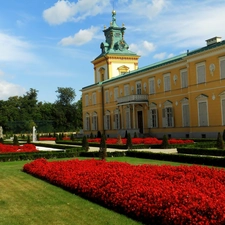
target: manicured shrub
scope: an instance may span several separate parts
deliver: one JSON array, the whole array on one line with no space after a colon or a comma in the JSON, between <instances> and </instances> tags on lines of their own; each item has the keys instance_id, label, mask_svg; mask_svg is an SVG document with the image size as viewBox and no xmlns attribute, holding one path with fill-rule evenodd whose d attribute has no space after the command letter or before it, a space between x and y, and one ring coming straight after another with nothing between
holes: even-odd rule
<instances>
[{"instance_id":1,"label":"manicured shrub","mask_svg":"<svg viewBox=\"0 0 225 225\"><path fill-rule=\"evenodd\" d=\"M127 134L127 139L126 146L128 150L131 150L132 148L132 142L130 133Z\"/></svg>"},{"instance_id":2,"label":"manicured shrub","mask_svg":"<svg viewBox=\"0 0 225 225\"><path fill-rule=\"evenodd\" d=\"M30 144L31 143L30 136L29 134L27 137L27 144Z\"/></svg>"},{"instance_id":3,"label":"manicured shrub","mask_svg":"<svg viewBox=\"0 0 225 225\"><path fill-rule=\"evenodd\" d=\"M87 140L87 137L84 135L82 139L82 148L86 151L90 150L89 149L89 144Z\"/></svg>"},{"instance_id":4,"label":"manicured shrub","mask_svg":"<svg viewBox=\"0 0 225 225\"><path fill-rule=\"evenodd\" d=\"M220 132L218 132L217 140L216 145L217 148L220 149L224 149L224 141L223 140Z\"/></svg>"},{"instance_id":5,"label":"manicured shrub","mask_svg":"<svg viewBox=\"0 0 225 225\"><path fill-rule=\"evenodd\" d=\"M163 149L167 149L169 145L168 140L168 139L167 135L164 135L163 138L162 143L162 147Z\"/></svg>"},{"instance_id":6,"label":"manicured shrub","mask_svg":"<svg viewBox=\"0 0 225 225\"><path fill-rule=\"evenodd\" d=\"M106 138L104 134L103 134L101 138L100 146L99 153L99 158L103 160L106 159L107 155L107 151Z\"/></svg>"},{"instance_id":7,"label":"manicured shrub","mask_svg":"<svg viewBox=\"0 0 225 225\"><path fill-rule=\"evenodd\" d=\"M223 141L225 141L225 128L223 131Z\"/></svg>"},{"instance_id":8,"label":"manicured shrub","mask_svg":"<svg viewBox=\"0 0 225 225\"><path fill-rule=\"evenodd\" d=\"M13 141L13 145L19 145L18 139L16 135L14 135Z\"/></svg>"},{"instance_id":9,"label":"manicured shrub","mask_svg":"<svg viewBox=\"0 0 225 225\"><path fill-rule=\"evenodd\" d=\"M135 131L134 136L134 138L137 138L137 133Z\"/></svg>"}]
</instances>

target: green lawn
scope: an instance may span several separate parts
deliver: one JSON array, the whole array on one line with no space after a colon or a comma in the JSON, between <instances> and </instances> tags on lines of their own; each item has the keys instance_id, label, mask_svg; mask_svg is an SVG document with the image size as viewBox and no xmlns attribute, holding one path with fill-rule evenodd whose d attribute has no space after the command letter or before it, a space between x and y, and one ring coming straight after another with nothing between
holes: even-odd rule
<instances>
[{"instance_id":1,"label":"green lawn","mask_svg":"<svg viewBox=\"0 0 225 225\"><path fill-rule=\"evenodd\" d=\"M27 161L19 161L15 162L6 162L0 163L0 225L43 225L41 224L50 225L73 225L71 224L80 225L133 225L142 224L133 220L93 203L81 198L62 189L36 178L21 171L23 166ZM118 158L108 158L107 161L123 161L134 164L144 164L148 163L161 165L162 164L180 165L180 163L176 163L126 157L120 157Z\"/></svg>"}]
</instances>

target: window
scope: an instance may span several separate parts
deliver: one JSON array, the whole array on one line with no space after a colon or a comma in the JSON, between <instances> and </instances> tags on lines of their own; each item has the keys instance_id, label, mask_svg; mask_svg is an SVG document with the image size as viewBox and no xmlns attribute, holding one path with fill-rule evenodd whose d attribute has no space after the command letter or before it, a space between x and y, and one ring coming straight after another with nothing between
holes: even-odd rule
<instances>
[{"instance_id":1,"label":"window","mask_svg":"<svg viewBox=\"0 0 225 225\"><path fill-rule=\"evenodd\" d=\"M150 78L149 81L149 93L151 94L155 94L155 78Z\"/></svg>"},{"instance_id":2,"label":"window","mask_svg":"<svg viewBox=\"0 0 225 225\"><path fill-rule=\"evenodd\" d=\"M141 82L137 82L136 85L136 93L137 95L141 95L142 90L140 89L142 89L141 84Z\"/></svg>"},{"instance_id":3,"label":"window","mask_svg":"<svg viewBox=\"0 0 225 225\"><path fill-rule=\"evenodd\" d=\"M96 103L96 93L92 93L92 104L95 105Z\"/></svg>"},{"instance_id":4,"label":"window","mask_svg":"<svg viewBox=\"0 0 225 225\"><path fill-rule=\"evenodd\" d=\"M222 119L221 117L222 121L222 124L224 127L225 123L225 91L224 91L219 95L221 99L221 111Z\"/></svg>"},{"instance_id":5,"label":"window","mask_svg":"<svg viewBox=\"0 0 225 225\"><path fill-rule=\"evenodd\" d=\"M97 113L95 112L93 113L92 122L92 130L97 130L98 129L97 122Z\"/></svg>"},{"instance_id":6,"label":"window","mask_svg":"<svg viewBox=\"0 0 225 225\"><path fill-rule=\"evenodd\" d=\"M119 91L118 93L118 87L114 88L114 101L117 101L118 97L119 93L118 95Z\"/></svg>"},{"instance_id":7,"label":"window","mask_svg":"<svg viewBox=\"0 0 225 225\"><path fill-rule=\"evenodd\" d=\"M89 106L88 105L89 98L88 95L85 95L85 106Z\"/></svg>"},{"instance_id":8,"label":"window","mask_svg":"<svg viewBox=\"0 0 225 225\"><path fill-rule=\"evenodd\" d=\"M152 103L151 102L150 107L148 114L148 119L149 119L148 121L149 125L148 123L149 128L157 128L158 126L158 118L156 104Z\"/></svg>"},{"instance_id":9,"label":"window","mask_svg":"<svg viewBox=\"0 0 225 225\"><path fill-rule=\"evenodd\" d=\"M184 98L181 100L182 114L182 126L185 127L189 127L190 125L190 117L189 106L189 102L188 98L184 97L186 98Z\"/></svg>"},{"instance_id":10,"label":"window","mask_svg":"<svg viewBox=\"0 0 225 225\"><path fill-rule=\"evenodd\" d=\"M104 117L104 126L105 130L110 130L110 111L107 111Z\"/></svg>"},{"instance_id":11,"label":"window","mask_svg":"<svg viewBox=\"0 0 225 225\"><path fill-rule=\"evenodd\" d=\"M205 83L206 81L206 76L205 67L205 63L200 63L196 65L197 75L197 84Z\"/></svg>"},{"instance_id":12,"label":"window","mask_svg":"<svg viewBox=\"0 0 225 225\"><path fill-rule=\"evenodd\" d=\"M188 79L187 70L182 70L180 71L181 81L181 88L187 88L188 86Z\"/></svg>"},{"instance_id":13,"label":"window","mask_svg":"<svg viewBox=\"0 0 225 225\"><path fill-rule=\"evenodd\" d=\"M90 130L90 118L88 113L86 113L84 124L84 129L86 130Z\"/></svg>"},{"instance_id":14,"label":"window","mask_svg":"<svg viewBox=\"0 0 225 225\"><path fill-rule=\"evenodd\" d=\"M129 85L127 84L128 85L124 85L124 96L126 96L130 94L129 89Z\"/></svg>"},{"instance_id":15,"label":"window","mask_svg":"<svg viewBox=\"0 0 225 225\"><path fill-rule=\"evenodd\" d=\"M220 59L220 77L221 79L225 79L225 57L221 58Z\"/></svg>"},{"instance_id":16,"label":"window","mask_svg":"<svg viewBox=\"0 0 225 225\"><path fill-rule=\"evenodd\" d=\"M126 118L125 123L126 121L126 129L130 129L131 128L130 121L130 109L128 108L125 113Z\"/></svg>"},{"instance_id":17,"label":"window","mask_svg":"<svg viewBox=\"0 0 225 225\"><path fill-rule=\"evenodd\" d=\"M207 103L208 96L202 94L197 97L198 111L198 125L201 126L208 126L208 105L207 107L208 101Z\"/></svg>"},{"instance_id":18,"label":"window","mask_svg":"<svg viewBox=\"0 0 225 225\"><path fill-rule=\"evenodd\" d=\"M105 92L105 103L109 103L109 91L107 89Z\"/></svg>"},{"instance_id":19,"label":"window","mask_svg":"<svg viewBox=\"0 0 225 225\"><path fill-rule=\"evenodd\" d=\"M189 127L190 125L190 119L189 108L189 104L182 104L182 119L183 127Z\"/></svg>"},{"instance_id":20,"label":"window","mask_svg":"<svg viewBox=\"0 0 225 225\"><path fill-rule=\"evenodd\" d=\"M114 112L114 129L120 129L120 114L118 109L117 108Z\"/></svg>"},{"instance_id":21,"label":"window","mask_svg":"<svg viewBox=\"0 0 225 225\"><path fill-rule=\"evenodd\" d=\"M166 74L166 76L165 74L163 78L164 80L164 91L170 91L171 90L170 81L170 74Z\"/></svg>"},{"instance_id":22,"label":"window","mask_svg":"<svg viewBox=\"0 0 225 225\"><path fill-rule=\"evenodd\" d=\"M163 127L174 127L174 120L173 113L172 102L168 101L167 100L164 104L164 108L162 110L163 122L162 120L163 124Z\"/></svg>"}]
</instances>

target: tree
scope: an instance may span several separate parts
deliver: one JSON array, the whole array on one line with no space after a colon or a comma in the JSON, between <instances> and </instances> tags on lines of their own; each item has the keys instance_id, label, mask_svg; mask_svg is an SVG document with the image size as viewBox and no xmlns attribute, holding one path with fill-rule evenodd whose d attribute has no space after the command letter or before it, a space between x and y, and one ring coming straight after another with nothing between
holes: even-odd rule
<instances>
[{"instance_id":1,"label":"tree","mask_svg":"<svg viewBox=\"0 0 225 225\"><path fill-rule=\"evenodd\" d=\"M223 131L223 141L225 141L225 128Z\"/></svg>"},{"instance_id":2,"label":"tree","mask_svg":"<svg viewBox=\"0 0 225 225\"><path fill-rule=\"evenodd\" d=\"M66 106L71 105L75 99L76 95L75 92L76 91L72 88L65 87L67 88L59 87L57 87L59 88L55 91L60 94L57 95L58 100L57 98L56 103L57 104L58 104Z\"/></svg>"}]
</instances>

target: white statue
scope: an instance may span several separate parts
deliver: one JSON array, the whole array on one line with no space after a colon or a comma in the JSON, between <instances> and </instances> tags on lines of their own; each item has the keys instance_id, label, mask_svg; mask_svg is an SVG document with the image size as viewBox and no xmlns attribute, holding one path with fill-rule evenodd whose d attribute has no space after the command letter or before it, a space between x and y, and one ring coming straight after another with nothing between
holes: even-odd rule
<instances>
[{"instance_id":1,"label":"white statue","mask_svg":"<svg viewBox=\"0 0 225 225\"><path fill-rule=\"evenodd\" d=\"M34 125L33 128L33 142L35 142L37 140L36 135L36 129Z\"/></svg>"}]
</instances>

